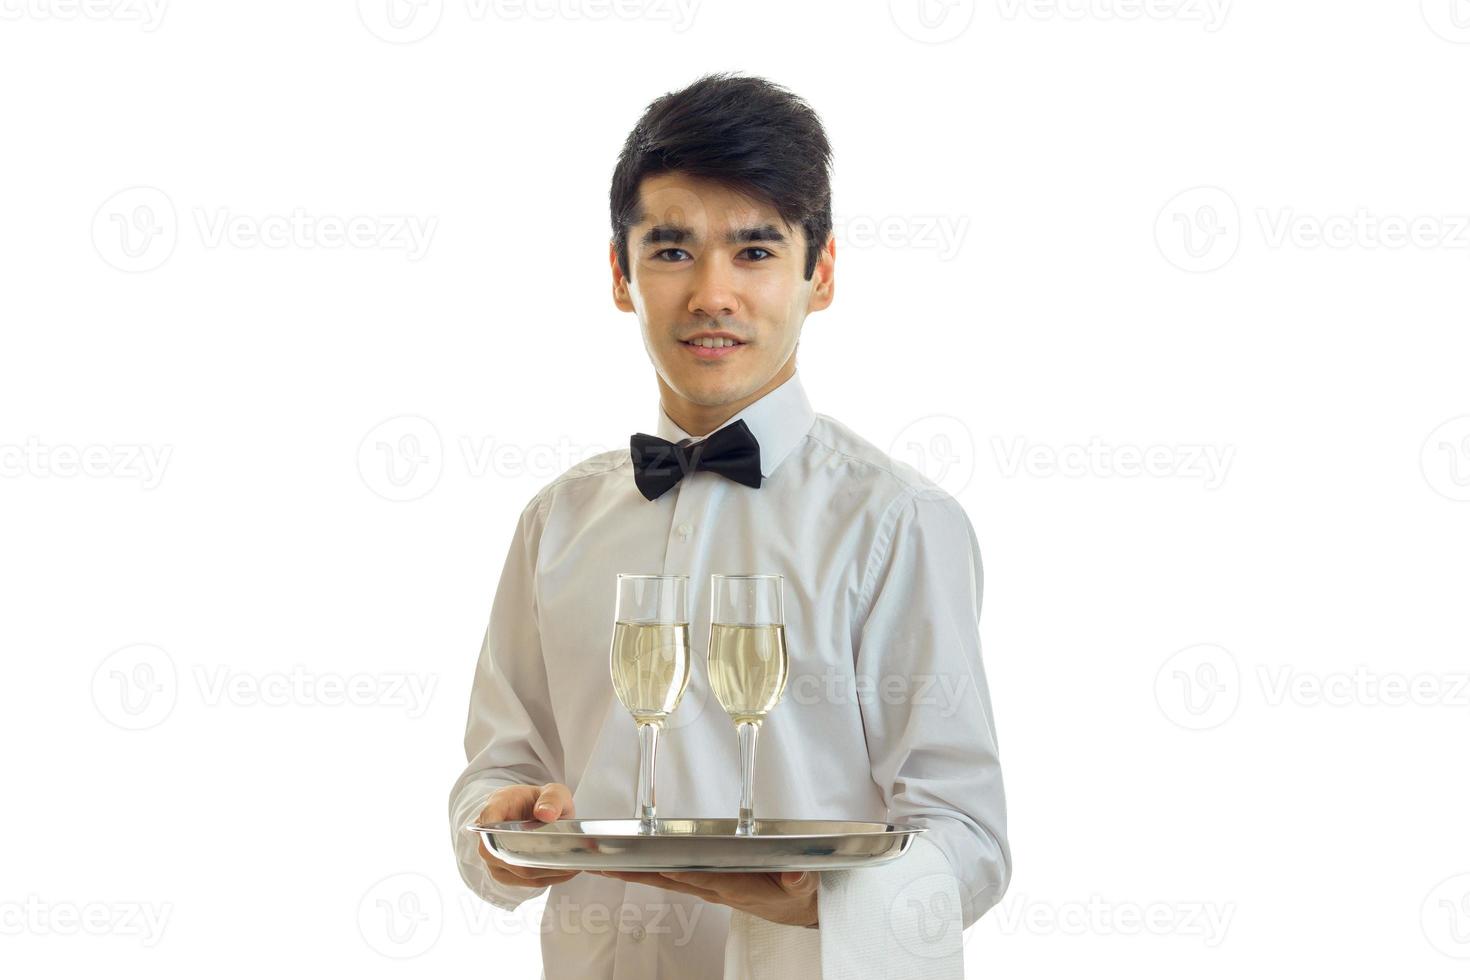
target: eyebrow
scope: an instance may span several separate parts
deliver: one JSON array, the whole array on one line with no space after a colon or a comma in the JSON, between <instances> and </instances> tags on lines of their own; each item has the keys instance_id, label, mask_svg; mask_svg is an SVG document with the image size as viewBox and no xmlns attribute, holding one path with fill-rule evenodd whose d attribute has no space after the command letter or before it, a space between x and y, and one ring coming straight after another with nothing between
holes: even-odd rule
<instances>
[{"instance_id":1,"label":"eyebrow","mask_svg":"<svg viewBox=\"0 0 1470 980\"><path fill-rule=\"evenodd\" d=\"M661 224L650 228L639 240L639 246L646 246L658 244L682 244L699 240L691 228L679 225ZM766 242L784 245L788 243L787 238L772 224L731 230L724 237L725 243L730 245Z\"/></svg>"}]
</instances>

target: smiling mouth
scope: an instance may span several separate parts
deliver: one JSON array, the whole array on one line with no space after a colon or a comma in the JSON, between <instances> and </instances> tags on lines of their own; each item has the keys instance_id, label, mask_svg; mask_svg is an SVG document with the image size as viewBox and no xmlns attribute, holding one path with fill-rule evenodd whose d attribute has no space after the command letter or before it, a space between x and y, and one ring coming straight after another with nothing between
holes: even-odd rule
<instances>
[{"instance_id":1,"label":"smiling mouth","mask_svg":"<svg viewBox=\"0 0 1470 980\"><path fill-rule=\"evenodd\" d=\"M744 342L736 341L729 338L703 338L698 340L686 341L681 341L685 346L716 350L728 347L743 346Z\"/></svg>"}]
</instances>

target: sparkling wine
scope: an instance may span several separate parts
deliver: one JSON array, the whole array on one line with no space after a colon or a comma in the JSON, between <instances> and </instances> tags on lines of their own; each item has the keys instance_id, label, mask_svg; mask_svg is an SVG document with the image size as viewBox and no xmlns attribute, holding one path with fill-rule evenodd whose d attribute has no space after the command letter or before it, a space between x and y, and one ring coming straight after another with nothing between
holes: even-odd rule
<instances>
[{"instance_id":1,"label":"sparkling wine","mask_svg":"<svg viewBox=\"0 0 1470 980\"><path fill-rule=\"evenodd\" d=\"M677 706L687 685L690 671L688 623L634 623L619 621L615 623L610 660L613 685L619 700L638 722L662 723Z\"/></svg>"},{"instance_id":2,"label":"sparkling wine","mask_svg":"<svg viewBox=\"0 0 1470 980\"><path fill-rule=\"evenodd\" d=\"M788 658L783 624L749 626L714 623L711 627L708 661L711 687L721 704L736 724L747 721L759 723L782 697L788 676Z\"/></svg>"}]
</instances>

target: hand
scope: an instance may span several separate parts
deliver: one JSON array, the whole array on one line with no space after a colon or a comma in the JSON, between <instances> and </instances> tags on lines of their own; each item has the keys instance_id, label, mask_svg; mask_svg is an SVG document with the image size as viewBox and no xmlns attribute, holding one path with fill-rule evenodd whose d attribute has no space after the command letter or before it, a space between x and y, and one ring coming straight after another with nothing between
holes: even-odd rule
<instances>
[{"instance_id":1,"label":"hand","mask_svg":"<svg viewBox=\"0 0 1470 980\"><path fill-rule=\"evenodd\" d=\"M713 872L644 872L601 871L592 873L694 895L706 901L725 905L779 924L819 928L818 905L819 881L817 872L743 873Z\"/></svg>"},{"instance_id":2,"label":"hand","mask_svg":"<svg viewBox=\"0 0 1470 980\"><path fill-rule=\"evenodd\" d=\"M476 821L482 826L497 822L534 819L547 822L575 815L571 791L563 784L549 783L542 786L515 785L503 787L492 793ZM486 848L484 840L480 837L478 850L493 880L502 884L530 887L538 887L564 882L576 877L579 872L554 869L522 867L508 864L493 856Z\"/></svg>"}]
</instances>

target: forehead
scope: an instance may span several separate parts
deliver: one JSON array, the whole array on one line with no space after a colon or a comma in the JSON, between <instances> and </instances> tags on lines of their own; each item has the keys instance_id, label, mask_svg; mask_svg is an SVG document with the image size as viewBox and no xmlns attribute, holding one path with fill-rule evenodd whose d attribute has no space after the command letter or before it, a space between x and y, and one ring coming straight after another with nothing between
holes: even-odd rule
<instances>
[{"instance_id":1,"label":"forehead","mask_svg":"<svg viewBox=\"0 0 1470 980\"><path fill-rule=\"evenodd\" d=\"M767 224L790 231L774 206L714 181L675 173L666 173L643 178L639 188L639 210L633 227L674 224L702 232L718 234L727 230Z\"/></svg>"}]
</instances>

